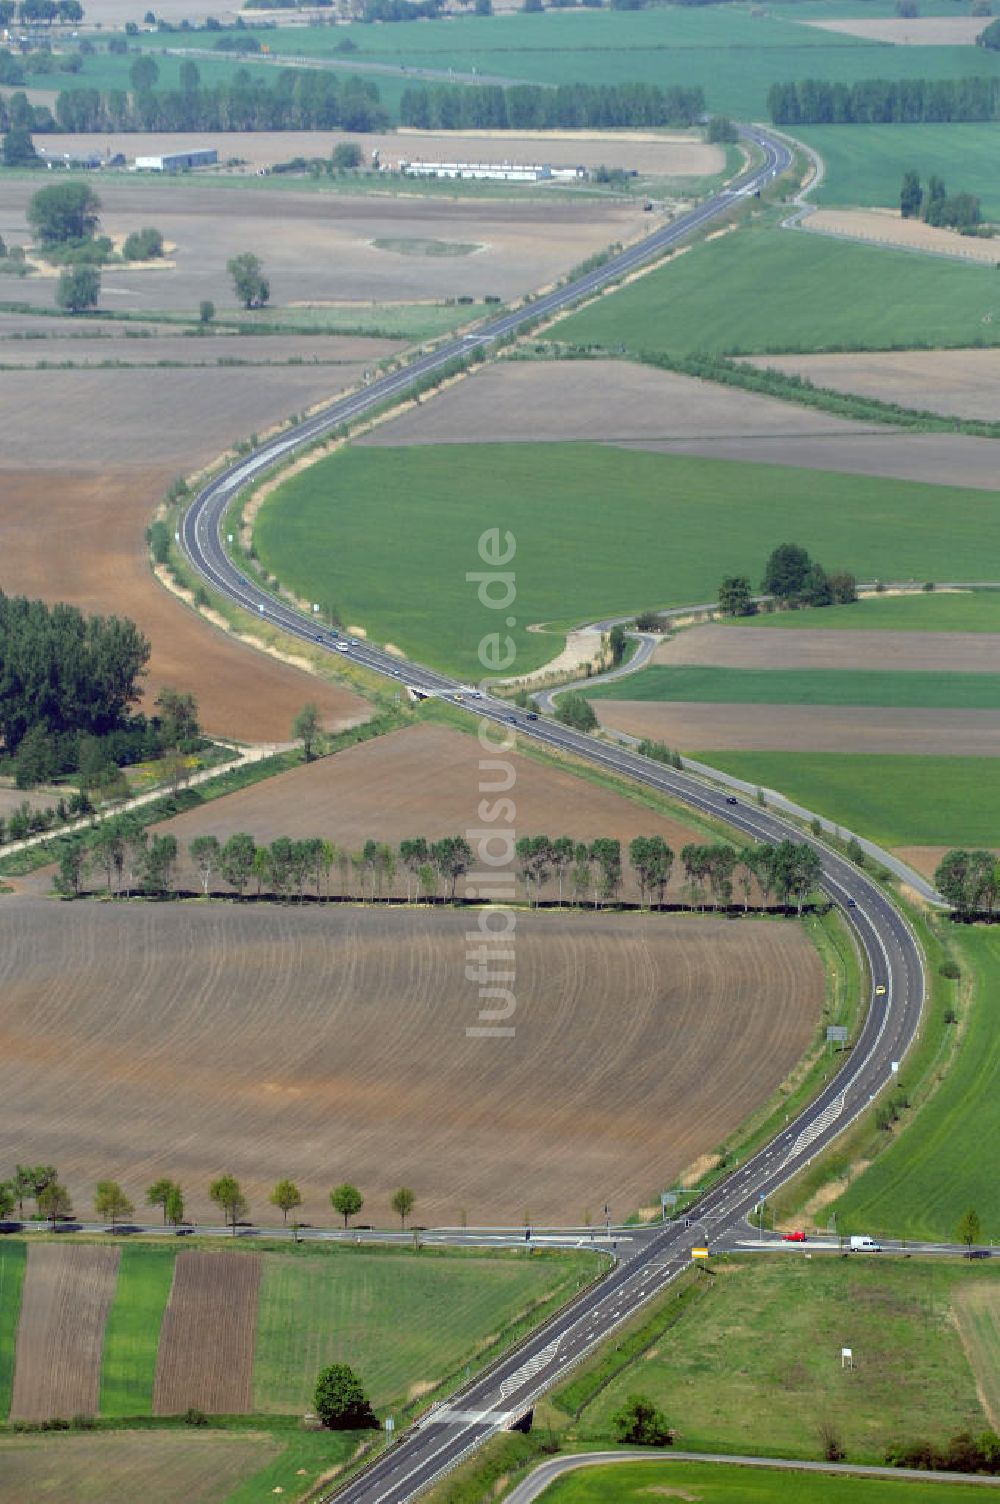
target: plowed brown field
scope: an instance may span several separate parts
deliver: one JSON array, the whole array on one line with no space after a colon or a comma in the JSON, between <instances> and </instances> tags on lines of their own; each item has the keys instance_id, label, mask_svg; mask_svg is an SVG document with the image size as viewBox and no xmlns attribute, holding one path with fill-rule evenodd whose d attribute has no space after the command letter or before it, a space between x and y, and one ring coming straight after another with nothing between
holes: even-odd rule
<instances>
[{"instance_id":1,"label":"plowed brown field","mask_svg":"<svg viewBox=\"0 0 1000 1504\"><path fill-rule=\"evenodd\" d=\"M386 840L395 846L403 839L423 835L429 840L479 827L479 745L474 737L438 725L403 729L238 793L166 824L183 850L197 834L215 834L222 842L235 831L250 831L261 844L283 834L299 839L320 833L343 849L360 850L368 839ZM698 837L693 827L657 814L620 794L590 785L574 775L538 763L515 752L508 755L516 778L509 795L516 803L517 834L567 834L588 842L598 835L617 836L625 847L636 834L660 833L675 850ZM384 892L406 896L406 874L402 870ZM181 884L197 887L192 869L181 866ZM546 895L557 897L557 884L551 883ZM638 896L628 880L624 895Z\"/></svg>"},{"instance_id":2,"label":"plowed brown field","mask_svg":"<svg viewBox=\"0 0 1000 1504\"><path fill-rule=\"evenodd\" d=\"M1000 636L986 633L946 633L901 631L808 629L703 625L682 632L656 649L653 660L660 664L714 666L738 669L835 669L972 672L995 673L1000 659Z\"/></svg>"},{"instance_id":3,"label":"plowed brown field","mask_svg":"<svg viewBox=\"0 0 1000 1504\"><path fill-rule=\"evenodd\" d=\"M621 362L582 362L506 363L486 367L414 410L386 423L358 442L382 446L432 443L602 441L654 451L888 477L994 490L998 479L995 441L952 434L900 432L883 425L867 425L758 395Z\"/></svg>"},{"instance_id":4,"label":"plowed brown field","mask_svg":"<svg viewBox=\"0 0 1000 1504\"><path fill-rule=\"evenodd\" d=\"M357 695L255 651L204 622L159 586L149 572L143 535L153 509L174 471L165 467L118 468L105 471L11 470L0 472L0 531L5 539L0 564L0 589L53 600L67 600L88 611L124 614L135 619L154 645L145 687L150 702L164 683L194 691L207 730L249 741L282 741L288 738L293 717L306 701L314 701L329 726L349 724L368 715L368 706ZM191 372L170 373L191 380ZM0 376L0 397L4 381L16 378ZM207 372L197 379L219 379Z\"/></svg>"},{"instance_id":5,"label":"plowed brown field","mask_svg":"<svg viewBox=\"0 0 1000 1504\"><path fill-rule=\"evenodd\" d=\"M40 1420L55 1416L97 1413L106 1320L116 1285L121 1249L41 1243L29 1247L17 1336L11 1420Z\"/></svg>"},{"instance_id":6,"label":"plowed brown field","mask_svg":"<svg viewBox=\"0 0 1000 1504\"><path fill-rule=\"evenodd\" d=\"M1000 756L1000 711L923 709L890 707L868 710L853 707L641 702L603 700L592 702L602 724L633 735L662 740L681 749L821 751L878 754Z\"/></svg>"},{"instance_id":7,"label":"plowed brown field","mask_svg":"<svg viewBox=\"0 0 1000 1504\"><path fill-rule=\"evenodd\" d=\"M211 1414L244 1414L251 1409L252 1375L261 1267L260 1256L190 1251L177 1256L170 1296L165 1310L158 1351L153 1400L154 1415L178 1414L193 1406Z\"/></svg>"},{"instance_id":8,"label":"plowed brown field","mask_svg":"<svg viewBox=\"0 0 1000 1504\"><path fill-rule=\"evenodd\" d=\"M616 1212L626 1213L723 1140L784 1078L814 1034L824 994L820 959L798 924L593 912L517 915L514 1038L478 1038L480 987L466 976L475 911L217 904L64 905L26 897L0 904L0 1057L5 1061L0 1137L25 1144L34 1161L56 1163L81 1206L98 1178L113 1176L135 1197L161 1174L179 1178L195 1219L219 1218L206 1193L221 1170L239 1177L256 1219L275 1220L266 1198L278 1178L291 1174L302 1189L307 1220L329 1221L328 1189L344 1178L361 1185L372 1222L390 1223L389 1195L403 1182L416 1189L420 1222L456 1222L463 1207L472 1222L517 1222L527 1205L537 1221L574 1221L612 1196Z\"/></svg>"},{"instance_id":9,"label":"plowed brown field","mask_svg":"<svg viewBox=\"0 0 1000 1504\"><path fill-rule=\"evenodd\" d=\"M1000 420L1000 349L968 349L960 351L932 351L845 353L770 356L750 359L750 363L803 377L821 386L922 410L995 422Z\"/></svg>"},{"instance_id":10,"label":"plowed brown field","mask_svg":"<svg viewBox=\"0 0 1000 1504\"><path fill-rule=\"evenodd\" d=\"M269 1435L251 1433L197 1432L184 1431L112 1431L91 1435L8 1436L0 1439L0 1504L24 1504L56 1498L76 1504L221 1504L238 1485L273 1459L282 1446Z\"/></svg>"}]
</instances>

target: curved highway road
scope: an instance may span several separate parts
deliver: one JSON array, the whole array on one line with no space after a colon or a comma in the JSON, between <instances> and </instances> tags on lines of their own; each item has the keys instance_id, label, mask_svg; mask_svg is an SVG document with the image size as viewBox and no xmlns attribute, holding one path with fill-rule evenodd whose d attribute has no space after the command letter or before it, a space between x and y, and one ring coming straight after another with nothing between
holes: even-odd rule
<instances>
[{"instance_id":1,"label":"curved highway road","mask_svg":"<svg viewBox=\"0 0 1000 1504\"><path fill-rule=\"evenodd\" d=\"M843 910L867 961L872 991L867 1019L841 1070L804 1112L768 1145L701 1198L690 1214L690 1228L682 1221L651 1230L622 1244L619 1263L606 1278L423 1420L336 1496L346 1504L398 1504L413 1498L491 1434L519 1416L574 1363L689 1264L692 1244L732 1244L758 1200L772 1194L845 1128L892 1078L893 1068L912 1043L919 1025L925 985L920 948L903 917L861 870L818 842L824 890ZM219 531L233 494L279 458L408 389L414 381L479 345L490 346L528 319L549 314L660 254L693 230L722 215L736 197L754 193L786 169L792 156L784 142L755 127L742 132L763 152L764 163L703 204L582 278L435 350L276 439L214 480L192 503L182 525L182 546L193 567L227 598L295 636L345 652L353 661L421 690L450 697L464 693L466 708L504 728L645 784L708 815L727 821L752 841L811 840L768 809L741 804L708 781L662 765L549 720L534 720L487 695L473 699L449 676L401 660L368 643L339 641L288 605L265 595L227 556Z\"/></svg>"}]
</instances>

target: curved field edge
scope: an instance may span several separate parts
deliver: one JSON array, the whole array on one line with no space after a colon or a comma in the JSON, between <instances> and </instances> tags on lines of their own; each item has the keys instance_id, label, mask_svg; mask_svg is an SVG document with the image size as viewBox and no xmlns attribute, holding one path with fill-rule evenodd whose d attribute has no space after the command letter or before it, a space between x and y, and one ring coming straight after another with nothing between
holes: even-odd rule
<instances>
[{"instance_id":1,"label":"curved field edge","mask_svg":"<svg viewBox=\"0 0 1000 1504\"><path fill-rule=\"evenodd\" d=\"M897 894L889 894L912 926L925 959L927 991L918 1037L902 1065L893 1091L884 1093L833 1145L770 1200L775 1226L803 1225L843 1235L870 1231L868 1217L875 1218L876 1231L895 1236L925 1236L952 1241L956 1234L955 1221L968 1207L949 1208L946 1197L930 1217L920 1208L902 1208L894 1197L868 1202L863 1213L838 1207L839 1200L856 1185L859 1196L868 1197L863 1185L870 1170L879 1169L875 1185L886 1187L885 1171L879 1168L883 1155L898 1173L907 1173L910 1136L927 1114L928 1128L915 1134L918 1161L925 1132L939 1140L942 1121L958 1126L963 1141L981 1142L974 1113L964 1114L962 1101L949 1086L954 1073L964 1071L966 1044L975 1011L987 1014L975 1028L989 1027L989 1006L980 993L974 965L963 945L964 933L942 917L915 907ZM981 1198L980 1217L997 1221L995 1190ZM899 1114L886 1128L879 1125L878 1110L893 1098ZM947 1142L933 1169L947 1179L951 1173ZM942 975L942 966L958 961L961 975L954 980ZM960 1166L957 1186L969 1191L968 1169ZM941 1183L930 1189L940 1197Z\"/></svg>"},{"instance_id":2,"label":"curved field edge","mask_svg":"<svg viewBox=\"0 0 1000 1504\"><path fill-rule=\"evenodd\" d=\"M264 568L298 599L317 603L426 664L477 678L492 666L479 655L484 637L500 632L504 673L522 673L542 666L552 658L551 638L527 629L538 622L563 630L577 623L713 598L723 574L761 575L770 550L788 537L802 538L830 569L846 567L860 577L975 578L992 537L1000 544L995 493L824 471L636 451L593 443L529 443L346 448L286 480L264 502L254 524L254 544ZM497 527L514 549L502 569L488 567L480 553L480 537ZM607 570L607 550L614 537L615 570ZM952 520L944 542L939 525L945 511Z\"/></svg>"}]
</instances>

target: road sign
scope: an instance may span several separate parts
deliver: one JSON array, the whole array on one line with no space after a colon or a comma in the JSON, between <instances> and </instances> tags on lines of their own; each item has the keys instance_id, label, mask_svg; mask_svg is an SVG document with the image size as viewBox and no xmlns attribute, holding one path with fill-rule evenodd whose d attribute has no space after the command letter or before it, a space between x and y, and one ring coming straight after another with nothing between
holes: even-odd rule
<instances>
[{"instance_id":1,"label":"road sign","mask_svg":"<svg viewBox=\"0 0 1000 1504\"><path fill-rule=\"evenodd\" d=\"M708 1247L692 1247L691 1254L692 1259L707 1259L709 1255Z\"/></svg>"},{"instance_id":2,"label":"road sign","mask_svg":"<svg viewBox=\"0 0 1000 1504\"><path fill-rule=\"evenodd\" d=\"M385 1421L385 1431L390 1434L394 1432L395 1426L394 1417L388 1416Z\"/></svg>"},{"instance_id":3,"label":"road sign","mask_svg":"<svg viewBox=\"0 0 1000 1504\"><path fill-rule=\"evenodd\" d=\"M826 1038L828 1042L835 1043L842 1043L846 1042L848 1035L848 1029L844 1026L828 1026L826 1032Z\"/></svg>"}]
</instances>

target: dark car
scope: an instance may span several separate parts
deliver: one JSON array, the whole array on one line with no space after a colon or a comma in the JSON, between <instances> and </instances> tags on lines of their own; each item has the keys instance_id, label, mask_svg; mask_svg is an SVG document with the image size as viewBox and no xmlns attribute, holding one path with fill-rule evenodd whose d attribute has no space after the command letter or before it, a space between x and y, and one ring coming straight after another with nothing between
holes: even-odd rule
<instances>
[{"instance_id":1,"label":"dark car","mask_svg":"<svg viewBox=\"0 0 1000 1504\"><path fill-rule=\"evenodd\" d=\"M734 796L728 796L726 800L727 805L732 806L738 806L738 799Z\"/></svg>"},{"instance_id":2,"label":"dark car","mask_svg":"<svg viewBox=\"0 0 1000 1504\"><path fill-rule=\"evenodd\" d=\"M857 905L856 901L852 898L848 898L847 903L847 908L852 909L856 909Z\"/></svg>"},{"instance_id":3,"label":"dark car","mask_svg":"<svg viewBox=\"0 0 1000 1504\"><path fill-rule=\"evenodd\" d=\"M538 721L539 717L538 713L533 711L527 712L527 721L534 722Z\"/></svg>"},{"instance_id":4,"label":"dark car","mask_svg":"<svg viewBox=\"0 0 1000 1504\"><path fill-rule=\"evenodd\" d=\"M984 1259L989 1258L993 1255L990 1249L980 1248L976 1248L967 1250L966 1257L970 1259Z\"/></svg>"},{"instance_id":5,"label":"dark car","mask_svg":"<svg viewBox=\"0 0 1000 1504\"><path fill-rule=\"evenodd\" d=\"M503 718L508 722L512 724L517 724L517 717L512 714L508 714Z\"/></svg>"}]
</instances>

